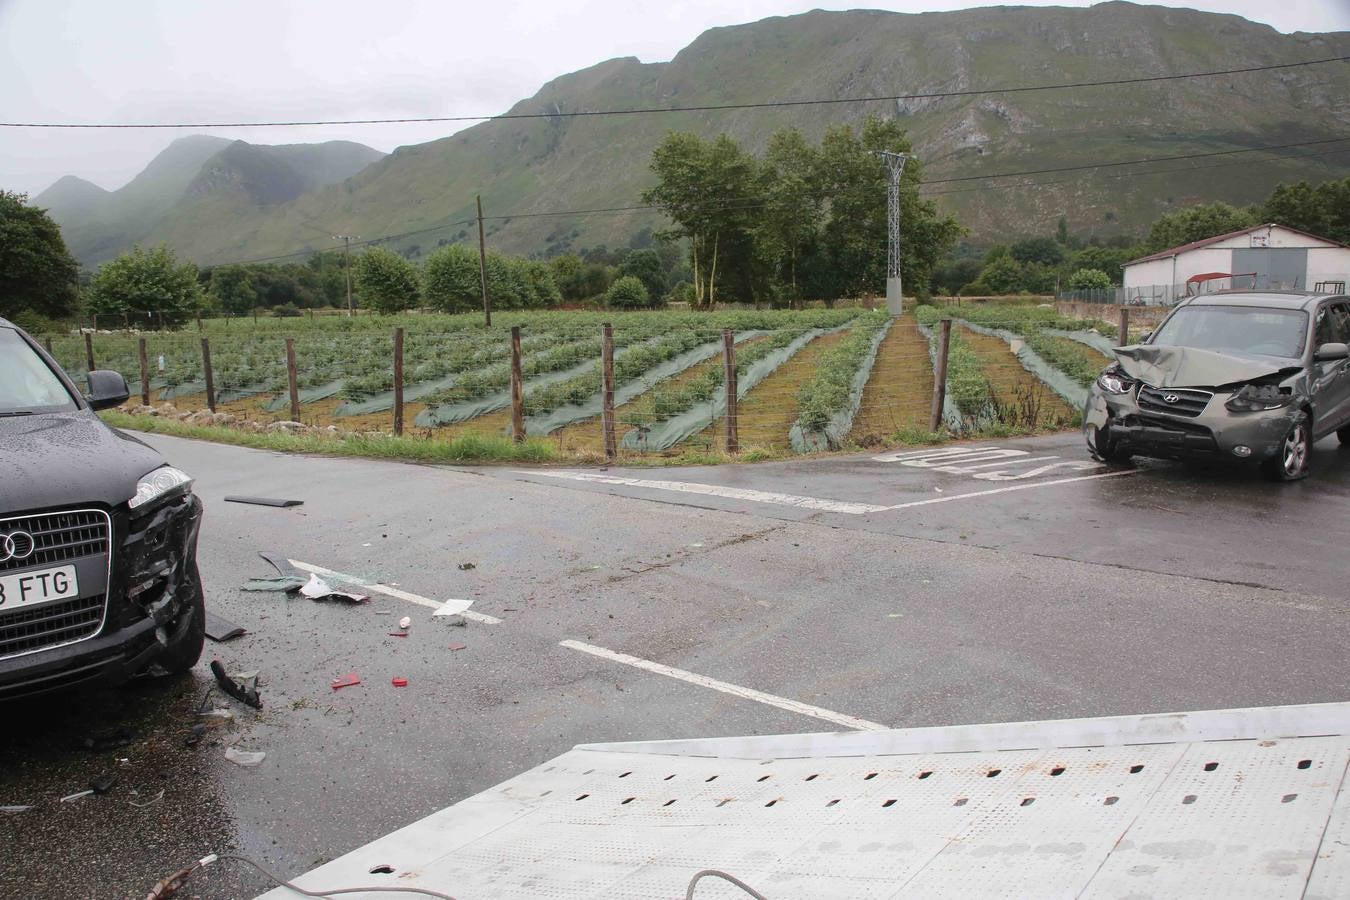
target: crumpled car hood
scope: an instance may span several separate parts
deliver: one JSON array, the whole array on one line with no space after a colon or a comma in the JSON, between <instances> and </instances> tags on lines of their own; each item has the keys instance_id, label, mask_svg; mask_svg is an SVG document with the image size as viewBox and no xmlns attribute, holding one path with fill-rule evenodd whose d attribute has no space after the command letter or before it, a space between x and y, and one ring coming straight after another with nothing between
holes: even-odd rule
<instances>
[{"instance_id":1,"label":"crumpled car hood","mask_svg":"<svg viewBox=\"0 0 1350 900\"><path fill-rule=\"evenodd\" d=\"M1128 376L1155 387L1200 386L1214 387L1245 382L1273 375L1293 374L1303 367L1290 361L1258 356L1243 356L1185 347L1145 344L1113 348L1119 367Z\"/></svg>"}]
</instances>

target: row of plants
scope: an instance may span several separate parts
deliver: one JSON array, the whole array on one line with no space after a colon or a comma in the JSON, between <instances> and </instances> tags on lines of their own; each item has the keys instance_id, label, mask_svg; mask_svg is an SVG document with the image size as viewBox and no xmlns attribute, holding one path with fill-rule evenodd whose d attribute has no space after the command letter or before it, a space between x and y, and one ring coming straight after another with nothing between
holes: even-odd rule
<instances>
[{"instance_id":1,"label":"row of plants","mask_svg":"<svg viewBox=\"0 0 1350 900\"><path fill-rule=\"evenodd\" d=\"M1046 362L1084 387L1090 387L1109 361L1101 353L1067 338L1038 333L1026 336L1027 345Z\"/></svg>"},{"instance_id":2,"label":"row of plants","mask_svg":"<svg viewBox=\"0 0 1350 900\"><path fill-rule=\"evenodd\" d=\"M669 334L650 343L633 347L615 359L613 373L615 384L621 384L640 375L649 369L709 341L708 336L692 331L683 330ZM549 412L564 406L584 403L602 389L602 366L598 361L589 371L573 378L540 387L530 392L524 399L527 414L534 415Z\"/></svg>"},{"instance_id":3,"label":"row of plants","mask_svg":"<svg viewBox=\"0 0 1350 900\"><path fill-rule=\"evenodd\" d=\"M956 404L963 420L974 420L979 418L987 411L991 389L991 385L985 373L982 361L961 335L959 329L953 328L949 336L947 370L947 391ZM929 328L935 328L946 313L934 307L922 305L916 308L916 316L920 323Z\"/></svg>"},{"instance_id":4,"label":"row of plants","mask_svg":"<svg viewBox=\"0 0 1350 900\"><path fill-rule=\"evenodd\" d=\"M886 324L886 316L881 313L870 313L858 320L843 339L823 357L813 377L801 386L798 396L798 423L803 430L810 432L822 431L829 423L831 418L848 404L854 376L870 351L872 340L877 330Z\"/></svg>"}]
</instances>

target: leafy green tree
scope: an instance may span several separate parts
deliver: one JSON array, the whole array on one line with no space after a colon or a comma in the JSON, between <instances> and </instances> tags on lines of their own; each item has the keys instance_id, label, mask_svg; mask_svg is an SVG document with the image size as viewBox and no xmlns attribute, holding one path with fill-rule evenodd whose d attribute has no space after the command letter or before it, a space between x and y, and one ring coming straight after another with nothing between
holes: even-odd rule
<instances>
[{"instance_id":1,"label":"leafy green tree","mask_svg":"<svg viewBox=\"0 0 1350 900\"><path fill-rule=\"evenodd\" d=\"M226 265L216 267L211 271L209 293L225 313L236 316L242 316L250 314L258 304L258 293L254 286L249 270L243 265Z\"/></svg>"},{"instance_id":2,"label":"leafy green tree","mask_svg":"<svg viewBox=\"0 0 1350 900\"><path fill-rule=\"evenodd\" d=\"M562 303L562 295L554 276L551 267L546 263L540 261L530 260L527 264L526 276L529 282L531 293L531 306L535 308L556 308Z\"/></svg>"},{"instance_id":3,"label":"leafy green tree","mask_svg":"<svg viewBox=\"0 0 1350 900\"><path fill-rule=\"evenodd\" d=\"M392 313L415 307L418 301L419 288L416 267L398 254L381 247L373 247L361 254L353 264L354 288L359 291L363 304L381 313Z\"/></svg>"},{"instance_id":4,"label":"leafy green tree","mask_svg":"<svg viewBox=\"0 0 1350 900\"><path fill-rule=\"evenodd\" d=\"M478 253L463 244L450 244L437 250L426 260L423 270L423 295L427 304L433 308L448 312L465 312L481 307L481 284Z\"/></svg>"},{"instance_id":5,"label":"leafy green tree","mask_svg":"<svg viewBox=\"0 0 1350 900\"><path fill-rule=\"evenodd\" d=\"M762 254L772 262L780 282L785 285L788 299L795 304L802 300L798 276L798 263L817 239L823 218L822 167L819 155L795 128L787 128L772 134L766 151L761 174L762 192L765 198L763 209L759 216L759 238L764 247Z\"/></svg>"},{"instance_id":6,"label":"leafy green tree","mask_svg":"<svg viewBox=\"0 0 1350 900\"><path fill-rule=\"evenodd\" d=\"M1262 207L1261 221L1273 222L1343 243L1350 243L1350 177L1339 181L1330 181L1314 186L1306 182L1278 185Z\"/></svg>"},{"instance_id":7,"label":"leafy green tree","mask_svg":"<svg viewBox=\"0 0 1350 900\"><path fill-rule=\"evenodd\" d=\"M620 277L625 276L637 277L646 288L650 296L655 297L664 296L666 288L666 274L660 255L653 249L636 249L629 253L620 263L617 268L617 273Z\"/></svg>"},{"instance_id":8,"label":"leafy green tree","mask_svg":"<svg viewBox=\"0 0 1350 900\"><path fill-rule=\"evenodd\" d=\"M559 255L550 259L548 263L563 299L569 302L578 302L586 297L582 287L582 280L583 262L577 255L568 253Z\"/></svg>"},{"instance_id":9,"label":"leafy green tree","mask_svg":"<svg viewBox=\"0 0 1350 900\"><path fill-rule=\"evenodd\" d=\"M1070 272L1082 269L1095 269L1106 273L1114 285L1123 283L1123 264L1146 253L1142 248L1128 247L1114 247L1088 246L1074 253L1068 262Z\"/></svg>"},{"instance_id":10,"label":"leafy green tree","mask_svg":"<svg viewBox=\"0 0 1350 900\"><path fill-rule=\"evenodd\" d=\"M1055 241L1061 245L1067 245L1069 242L1069 235L1066 217L1062 215L1058 218Z\"/></svg>"},{"instance_id":11,"label":"leafy green tree","mask_svg":"<svg viewBox=\"0 0 1350 900\"><path fill-rule=\"evenodd\" d=\"M1221 201L1185 209L1159 217L1152 225L1147 241L1148 252L1155 252L1250 227L1258 224L1254 210L1250 208L1236 208Z\"/></svg>"},{"instance_id":12,"label":"leafy green tree","mask_svg":"<svg viewBox=\"0 0 1350 900\"><path fill-rule=\"evenodd\" d=\"M1027 290L1026 273L1023 266L1009 254L996 257L983 268L977 282L983 284L989 294L1006 294L1017 293Z\"/></svg>"},{"instance_id":13,"label":"leafy green tree","mask_svg":"<svg viewBox=\"0 0 1350 900\"><path fill-rule=\"evenodd\" d=\"M1068 287L1073 290L1109 290L1113 285L1111 277L1105 272L1098 269L1084 268L1075 271L1069 276Z\"/></svg>"},{"instance_id":14,"label":"leafy green tree","mask_svg":"<svg viewBox=\"0 0 1350 900\"><path fill-rule=\"evenodd\" d=\"M26 310L49 318L73 314L79 299L79 266L67 249L58 226L43 210L29 205L25 194L0 191L0 315L11 318Z\"/></svg>"},{"instance_id":15,"label":"leafy green tree","mask_svg":"<svg viewBox=\"0 0 1350 900\"><path fill-rule=\"evenodd\" d=\"M165 246L149 249L138 247L102 265L92 277L89 288L89 308L98 315L131 315L142 321L162 321L168 325L180 324L197 309L203 298L195 265L188 263L179 265L172 251Z\"/></svg>"},{"instance_id":16,"label":"leafy green tree","mask_svg":"<svg viewBox=\"0 0 1350 900\"><path fill-rule=\"evenodd\" d=\"M1022 240L1011 245L1010 252L1013 258L1022 263L1038 263L1054 267L1064 260L1065 254L1062 246L1054 240L1049 238L1038 237Z\"/></svg>"},{"instance_id":17,"label":"leafy green tree","mask_svg":"<svg viewBox=\"0 0 1350 900\"><path fill-rule=\"evenodd\" d=\"M649 306L651 301L650 295L640 279L634 276L621 276L613 282L606 294L606 301L609 306L615 308L637 308Z\"/></svg>"}]
</instances>

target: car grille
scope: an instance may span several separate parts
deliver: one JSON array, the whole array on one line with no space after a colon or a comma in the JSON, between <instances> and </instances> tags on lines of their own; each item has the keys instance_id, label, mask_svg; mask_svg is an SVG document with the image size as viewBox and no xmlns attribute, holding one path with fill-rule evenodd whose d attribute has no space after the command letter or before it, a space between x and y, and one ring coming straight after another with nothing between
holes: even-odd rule
<instances>
[{"instance_id":1,"label":"car grille","mask_svg":"<svg viewBox=\"0 0 1350 900\"><path fill-rule=\"evenodd\" d=\"M70 643L92 636L97 632L103 620L106 595L95 596L19 610L0 615L0 659L54 646Z\"/></svg>"},{"instance_id":2,"label":"car grille","mask_svg":"<svg viewBox=\"0 0 1350 900\"><path fill-rule=\"evenodd\" d=\"M36 569L66 563L80 558L97 557L106 565L111 543L111 524L107 514L96 510L79 510L19 517L0 520L0 535L22 530L33 537L34 552L22 559L0 562L0 574L12 571ZM102 594L0 613L0 659L71 643L94 636L100 629L105 619L107 596Z\"/></svg>"},{"instance_id":3,"label":"car grille","mask_svg":"<svg viewBox=\"0 0 1350 900\"><path fill-rule=\"evenodd\" d=\"M1159 389L1144 385L1140 385L1137 401L1141 410L1194 418L1202 414L1213 396L1211 392L1191 389L1179 389L1173 388Z\"/></svg>"},{"instance_id":4,"label":"car grille","mask_svg":"<svg viewBox=\"0 0 1350 900\"><path fill-rule=\"evenodd\" d=\"M35 547L33 554L23 559L0 562L0 572L53 565L77 558L108 553L109 547L109 526L107 517L102 512L90 511L38 515L0 521L0 535L22 530L32 535Z\"/></svg>"}]
</instances>

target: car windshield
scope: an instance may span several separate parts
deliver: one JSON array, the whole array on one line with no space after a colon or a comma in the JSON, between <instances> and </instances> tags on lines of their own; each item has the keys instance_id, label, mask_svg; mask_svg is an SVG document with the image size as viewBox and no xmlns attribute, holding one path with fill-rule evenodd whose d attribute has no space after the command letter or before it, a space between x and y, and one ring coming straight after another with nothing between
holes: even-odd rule
<instances>
[{"instance_id":1,"label":"car windshield","mask_svg":"<svg viewBox=\"0 0 1350 900\"><path fill-rule=\"evenodd\" d=\"M0 327L0 417L74 410L78 407L59 377L17 332L9 328Z\"/></svg>"},{"instance_id":2,"label":"car windshield","mask_svg":"<svg viewBox=\"0 0 1350 900\"><path fill-rule=\"evenodd\" d=\"M1250 354L1295 359L1303 355L1307 325L1307 314L1300 310L1230 306L1188 306L1177 311L1161 326L1152 339L1153 344L1194 348L1219 352Z\"/></svg>"}]
</instances>

